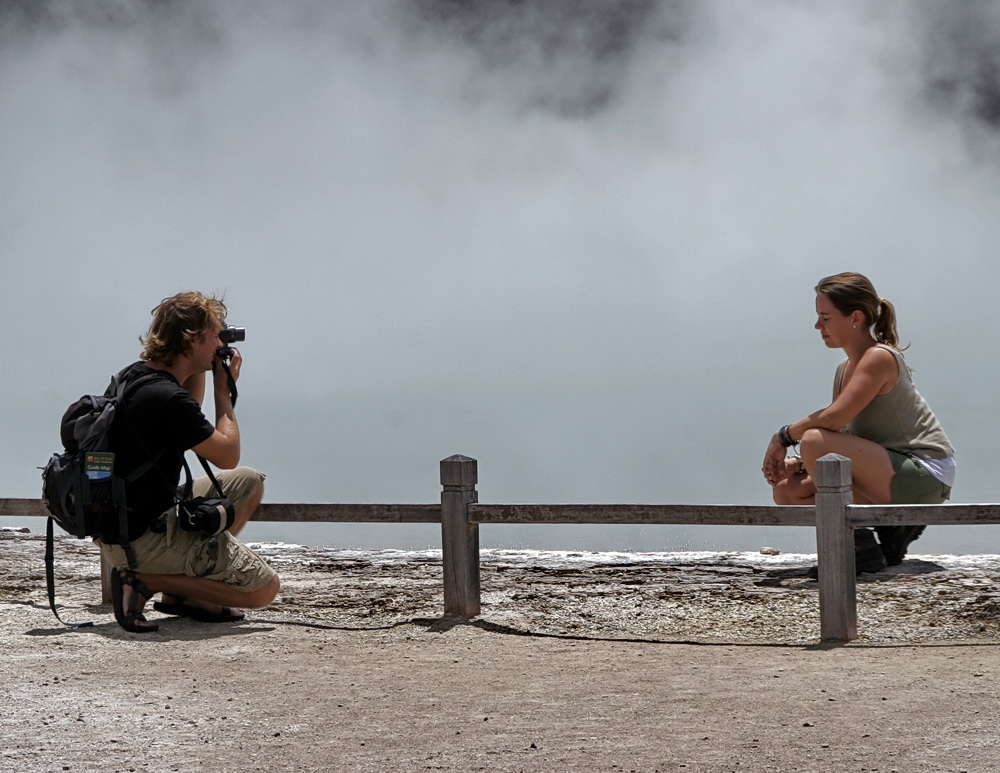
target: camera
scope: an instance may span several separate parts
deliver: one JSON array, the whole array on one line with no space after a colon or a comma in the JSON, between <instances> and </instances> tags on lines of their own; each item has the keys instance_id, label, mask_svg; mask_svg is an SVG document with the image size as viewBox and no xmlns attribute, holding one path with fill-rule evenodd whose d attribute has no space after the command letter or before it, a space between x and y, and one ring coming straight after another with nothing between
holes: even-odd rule
<instances>
[{"instance_id":1,"label":"camera","mask_svg":"<svg viewBox=\"0 0 1000 773\"><path fill-rule=\"evenodd\" d=\"M235 511L232 503L229 499L197 497L190 500L181 501L177 507L180 529L187 531L197 531L209 536L217 536L231 527L235 519Z\"/></svg>"},{"instance_id":2,"label":"camera","mask_svg":"<svg viewBox=\"0 0 1000 773\"><path fill-rule=\"evenodd\" d=\"M229 325L220 330L219 335L219 339L225 344L217 350L219 356L223 359L228 360L232 354L230 344L237 342L241 342L245 340L245 328Z\"/></svg>"}]
</instances>

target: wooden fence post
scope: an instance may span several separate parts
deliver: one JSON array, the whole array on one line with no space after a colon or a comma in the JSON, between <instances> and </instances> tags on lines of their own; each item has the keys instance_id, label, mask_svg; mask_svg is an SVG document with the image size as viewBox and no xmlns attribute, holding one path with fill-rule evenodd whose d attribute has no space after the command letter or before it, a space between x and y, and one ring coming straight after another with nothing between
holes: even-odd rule
<instances>
[{"instance_id":1,"label":"wooden fence post","mask_svg":"<svg viewBox=\"0 0 1000 773\"><path fill-rule=\"evenodd\" d=\"M101 589L101 604L112 603L111 581L110 576L112 569L102 551L100 561Z\"/></svg>"},{"instance_id":2,"label":"wooden fence post","mask_svg":"<svg viewBox=\"0 0 1000 773\"><path fill-rule=\"evenodd\" d=\"M836 454L827 454L816 462L816 519L819 580L819 599L821 622L821 640L826 641L849 641L857 638L856 583L853 531L847 520L847 507L852 501L852 476L850 459Z\"/></svg>"},{"instance_id":3,"label":"wooden fence post","mask_svg":"<svg viewBox=\"0 0 1000 773\"><path fill-rule=\"evenodd\" d=\"M478 481L477 460L456 454L440 462L440 477L443 488L441 498L441 511L444 593L444 616L471 618L480 614L480 581L478 524L469 522L467 505L478 502L478 495L475 487Z\"/></svg>"}]
</instances>

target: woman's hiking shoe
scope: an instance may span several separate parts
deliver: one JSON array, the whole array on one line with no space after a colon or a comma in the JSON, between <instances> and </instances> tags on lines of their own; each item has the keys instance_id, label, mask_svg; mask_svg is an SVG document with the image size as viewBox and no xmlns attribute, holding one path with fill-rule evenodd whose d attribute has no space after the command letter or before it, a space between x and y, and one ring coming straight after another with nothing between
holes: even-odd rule
<instances>
[{"instance_id":1,"label":"woman's hiking shoe","mask_svg":"<svg viewBox=\"0 0 1000 773\"><path fill-rule=\"evenodd\" d=\"M883 556L880 561L874 561L864 564L860 564L856 554L855 565L856 576L859 576L866 573L878 573L888 567ZM818 565L812 565L807 571L806 576L811 579L818 579L819 573Z\"/></svg>"},{"instance_id":2,"label":"woman's hiking shoe","mask_svg":"<svg viewBox=\"0 0 1000 773\"><path fill-rule=\"evenodd\" d=\"M864 528L854 529L855 555L855 566L856 576L865 573L877 573L887 568L888 563L880 545L876 540L875 535L870 529ZM807 572L807 578L818 579L818 566L812 566Z\"/></svg>"},{"instance_id":3,"label":"woman's hiking shoe","mask_svg":"<svg viewBox=\"0 0 1000 773\"><path fill-rule=\"evenodd\" d=\"M877 573L887 568L887 561L873 530L865 528L854 529L855 553L855 566L857 574L868 573Z\"/></svg>"},{"instance_id":4,"label":"woman's hiking shoe","mask_svg":"<svg viewBox=\"0 0 1000 773\"><path fill-rule=\"evenodd\" d=\"M874 527L879 539L881 549L885 557L888 566L893 566L901 564L907 552L909 545L921 535L927 526L921 525L914 526L892 526Z\"/></svg>"}]
</instances>

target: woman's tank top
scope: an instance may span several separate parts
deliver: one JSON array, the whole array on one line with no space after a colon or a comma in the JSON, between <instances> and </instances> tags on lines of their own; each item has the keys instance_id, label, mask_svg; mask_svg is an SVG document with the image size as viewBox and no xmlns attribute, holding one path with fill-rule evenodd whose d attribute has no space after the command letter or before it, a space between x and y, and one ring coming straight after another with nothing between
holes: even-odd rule
<instances>
[{"instance_id":1,"label":"woman's tank top","mask_svg":"<svg viewBox=\"0 0 1000 773\"><path fill-rule=\"evenodd\" d=\"M954 450L939 422L924 399L915 388L910 373L901 353L887 345L877 344L895 355L899 373L896 385L890 393L876 396L847 426L846 430L852 434L868 439L892 450L922 458L941 459L954 455ZM835 377L835 393L840 394L843 375L847 359L838 366Z\"/></svg>"}]
</instances>

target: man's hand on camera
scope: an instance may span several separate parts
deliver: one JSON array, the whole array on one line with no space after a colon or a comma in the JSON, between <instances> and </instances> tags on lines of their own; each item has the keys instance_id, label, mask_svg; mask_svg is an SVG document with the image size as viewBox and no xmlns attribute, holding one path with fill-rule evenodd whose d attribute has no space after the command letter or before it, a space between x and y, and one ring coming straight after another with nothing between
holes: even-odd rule
<instances>
[{"instance_id":1,"label":"man's hand on camera","mask_svg":"<svg viewBox=\"0 0 1000 773\"><path fill-rule=\"evenodd\" d=\"M228 356L224 361L218 354L213 362L213 373L216 386L225 385L228 389L228 377L226 373L226 369L223 365L227 365L233 381L238 380L241 368L242 360L242 356L238 349L229 346L228 351Z\"/></svg>"}]
</instances>

